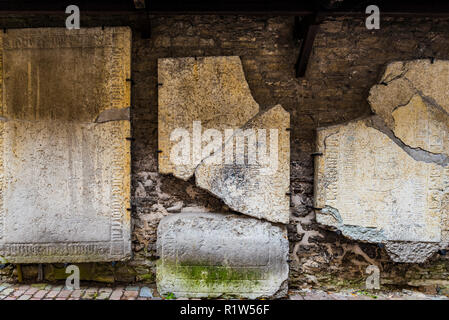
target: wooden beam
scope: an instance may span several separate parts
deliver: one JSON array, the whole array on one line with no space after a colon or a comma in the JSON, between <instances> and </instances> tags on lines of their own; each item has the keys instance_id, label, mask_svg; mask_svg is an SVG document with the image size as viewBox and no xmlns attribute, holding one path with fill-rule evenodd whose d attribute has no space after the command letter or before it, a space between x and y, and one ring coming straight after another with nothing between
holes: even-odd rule
<instances>
[{"instance_id":1,"label":"wooden beam","mask_svg":"<svg viewBox=\"0 0 449 320\"><path fill-rule=\"evenodd\" d=\"M306 72L309 59L312 51L315 38L317 33L319 29L320 20L317 14L305 17L300 21L295 17L295 33L296 37L301 40L301 46L299 55L295 66L296 72L296 77L304 77Z\"/></svg>"}]
</instances>

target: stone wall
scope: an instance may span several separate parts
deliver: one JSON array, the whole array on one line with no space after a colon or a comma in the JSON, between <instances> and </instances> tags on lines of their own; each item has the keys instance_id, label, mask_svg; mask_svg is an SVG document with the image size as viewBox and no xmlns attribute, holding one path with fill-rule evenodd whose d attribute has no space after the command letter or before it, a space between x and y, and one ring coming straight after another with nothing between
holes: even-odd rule
<instances>
[{"instance_id":1,"label":"stone wall","mask_svg":"<svg viewBox=\"0 0 449 320\"><path fill-rule=\"evenodd\" d=\"M315 128L345 122L371 114L367 101L368 91L382 74L383 68L391 61L432 57L449 60L449 19L388 18L382 19L380 31L367 31L363 18L348 18L328 19L322 24L316 39L305 79L296 79L294 68L300 45L293 39L293 17L241 16L151 16L152 39L142 39L138 29L146 22L136 16L101 17L84 17L81 11L81 26L128 25L134 26L132 46L132 101L131 116L133 136L132 151L132 199L135 209L132 216L133 230L132 235L134 258L129 263L84 265L81 272L85 279L107 281L154 281L156 254L156 229L161 218L189 207L203 207L211 211L229 211L222 202L196 187L193 179L185 182L173 177L159 174L157 168L157 59L167 57L210 56L231 55L240 56L247 81L253 96L262 110L279 103L291 114L291 214L289 227L290 255L290 287L317 286L331 287L344 286L364 286L366 267L371 264L379 265L382 285L419 286L435 290L436 286L449 286L449 257L437 254L422 264L401 264L391 262L383 247L350 240L317 224L312 208L313 186L313 159L311 155L315 150ZM59 17L0 17L0 27L64 26L65 15ZM49 279L61 278L60 266L48 265L45 270ZM37 274L35 266L23 267L26 276L32 278ZM11 267L1 270L7 278L13 271Z\"/></svg>"}]
</instances>

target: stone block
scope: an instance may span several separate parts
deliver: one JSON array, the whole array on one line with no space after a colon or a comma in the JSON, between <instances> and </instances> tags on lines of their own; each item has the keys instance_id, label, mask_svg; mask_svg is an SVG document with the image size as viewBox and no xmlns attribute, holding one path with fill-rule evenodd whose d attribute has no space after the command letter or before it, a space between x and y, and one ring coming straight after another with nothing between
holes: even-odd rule
<instances>
[{"instance_id":1,"label":"stone block","mask_svg":"<svg viewBox=\"0 0 449 320\"><path fill-rule=\"evenodd\" d=\"M159 172L166 174L170 173L179 178L187 180L192 176L197 165L204 159L201 149L201 130L213 129L223 131L229 128L233 129L240 128L259 112L259 107L253 98L245 78L239 57L230 56L228 57L168 58L158 60L158 128L159 150ZM173 159L173 148L179 138L176 134L181 130L185 130L190 133L189 158L184 165L176 165ZM194 128L194 121L199 125ZM194 132L197 127L200 133Z\"/></svg>"},{"instance_id":2,"label":"stone block","mask_svg":"<svg viewBox=\"0 0 449 320\"><path fill-rule=\"evenodd\" d=\"M160 257L157 266L157 281L158 291L162 296L172 292L176 297L237 297L254 299L264 297L281 297L287 293L288 266L287 262L289 246L285 228L255 219L228 214L208 213L181 213L165 217L161 221L158 228L157 250Z\"/></svg>"},{"instance_id":3,"label":"stone block","mask_svg":"<svg viewBox=\"0 0 449 320\"><path fill-rule=\"evenodd\" d=\"M197 185L220 198L232 209L247 215L275 222L288 223L290 213L288 196L290 181L290 115L279 104L264 112L259 112L259 107L252 96L244 76L239 57L207 57L205 58L187 58L159 59L159 172L170 173L179 178L186 180L195 175Z\"/></svg>"}]
</instances>

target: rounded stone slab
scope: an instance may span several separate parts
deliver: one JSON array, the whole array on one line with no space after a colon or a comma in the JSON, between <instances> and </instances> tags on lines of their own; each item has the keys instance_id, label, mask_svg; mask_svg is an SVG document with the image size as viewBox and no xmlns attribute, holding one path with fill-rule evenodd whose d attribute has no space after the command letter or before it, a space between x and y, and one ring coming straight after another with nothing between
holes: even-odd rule
<instances>
[{"instance_id":1,"label":"rounded stone slab","mask_svg":"<svg viewBox=\"0 0 449 320\"><path fill-rule=\"evenodd\" d=\"M160 259L157 264L157 285L159 293L163 295L174 293L176 297L237 297L254 299L264 297L280 297L287 293L288 266L287 262L289 246L285 228L255 219L230 214L210 213L180 213L163 218L158 226L157 248Z\"/></svg>"}]
</instances>

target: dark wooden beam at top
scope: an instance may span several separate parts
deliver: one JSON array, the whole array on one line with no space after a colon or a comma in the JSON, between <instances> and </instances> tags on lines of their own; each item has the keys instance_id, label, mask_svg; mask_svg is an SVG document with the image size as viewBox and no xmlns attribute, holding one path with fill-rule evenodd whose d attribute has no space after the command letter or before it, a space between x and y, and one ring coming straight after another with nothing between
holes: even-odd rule
<instances>
[{"instance_id":1,"label":"dark wooden beam at top","mask_svg":"<svg viewBox=\"0 0 449 320\"><path fill-rule=\"evenodd\" d=\"M73 4L78 5L81 11L85 13L91 13L104 14L108 12L122 13L141 12L145 11L151 14L223 14L280 15L307 16L319 11L328 16L355 15L365 15L365 7L373 4L379 6L381 15L388 16L449 16L449 1L445 0L347 0L340 1L328 0L206 0L75 0L0 0L0 13L50 13L59 14L64 11L67 6Z\"/></svg>"},{"instance_id":2,"label":"dark wooden beam at top","mask_svg":"<svg viewBox=\"0 0 449 320\"><path fill-rule=\"evenodd\" d=\"M319 25L321 21L319 14L312 14L314 15L304 16L300 22L298 17L295 17L295 33L297 40L301 40L301 46L299 55L295 66L296 72L296 77L304 77L306 72L308 63L313 47L314 41L319 29Z\"/></svg>"}]
</instances>

